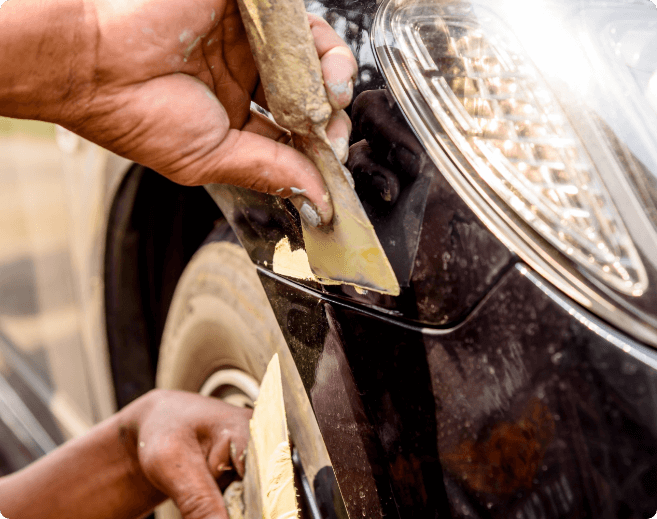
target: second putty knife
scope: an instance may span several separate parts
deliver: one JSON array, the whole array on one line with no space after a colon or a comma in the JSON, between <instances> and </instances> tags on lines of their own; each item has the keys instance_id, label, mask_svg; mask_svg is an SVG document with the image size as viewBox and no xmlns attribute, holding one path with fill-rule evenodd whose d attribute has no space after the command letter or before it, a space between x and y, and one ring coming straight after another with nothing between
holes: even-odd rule
<instances>
[{"instance_id":1,"label":"second putty knife","mask_svg":"<svg viewBox=\"0 0 657 519\"><path fill-rule=\"evenodd\" d=\"M325 130L332 111L324 87L320 65L306 13L303 0L237 0L264 89L269 109L278 124L291 131L295 147L311 159L322 175L332 198L334 209L334 218L331 226L315 228L303 223L304 239L311 269L320 281L344 283L397 296L400 291L399 284L371 223L332 149Z\"/></svg>"}]
</instances>

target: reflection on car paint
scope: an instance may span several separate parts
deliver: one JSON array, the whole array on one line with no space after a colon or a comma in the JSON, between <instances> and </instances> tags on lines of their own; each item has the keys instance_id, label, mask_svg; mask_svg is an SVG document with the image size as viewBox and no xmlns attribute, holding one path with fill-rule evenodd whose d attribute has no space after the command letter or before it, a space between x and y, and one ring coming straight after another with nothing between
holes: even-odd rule
<instances>
[{"instance_id":1,"label":"reflection on car paint","mask_svg":"<svg viewBox=\"0 0 657 519\"><path fill-rule=\"evenodd\" d=\"M448 330L402 326L385 316L366 313L333 297L285 282L261 269L261 277L298 366L304 366L304 379L340 484L347 511L362 516L361 499L353 483L370 477L370 491L379 498L386 515L405 517L429 517L449 513L454 517L638 517L657 508L657 458L653 410L657 384L651 366L637 360L625 375L617 372L625 353L586 325L596 320L578 310L588 321L572 319L572 313L549 296L534 283L526 267L511 269L461 326ZM346 431L354 431L367 458L345 457L350 440ZM298 322L292 311L314 327L315 334L304 335L288 323ZM484 391L494 385L500 386L494 398ZM509 365L513 373L525 373L513 384ZM344 386L340 399L334 388Z\"/></svg>"},{"instance_id":2,"label":"reflection on car paint","mask_svg":"<svg viewBox=\"0 0 657 519\"><path fill-rule=\"evenodd\" d=\"M354 131L366 140L373 152L365 158L357 157L349 162L354 172L357 190L402 286L402 292L397 298L372 292L363 292L346 285L324 286L326 292L360 302L375 309L427 324L446 325L458 322L483 298L493 284L513 263L514 257L481 223L427 158L394 104L390 104L383 91L365 92L360 99L365 100L355 114ZM298 215L289 202L276 197L229 186L214 185L208 189L256 264L272 270L275 246L287 238L292 255L304 246ZM382 206L373 200L378 196L376 191L366 190L371 181L367 172L373 165L388 172L390 181L399 181L399 195L393 203ZM304 282L307 286L323 289L313 280ZM375 131L383 127L387 131Z\"/></svg>"},{"instance_id":3,"label":"reflection on car paint","mask_svg":"<svg viewBox=\"0 0 657 519\"><path fill-rule=\"evenodd\" d=\"M314 12L322 13L348 42L363 67L355 93L368 90L352 110L356 148L349 162L360 195L390 257L401 251L395 267L404 289L398 298L358 292L348 287L324 287L313 281L289 281L270 272L275 244L287 238L291 252L303 248L297 216L286 201L233 188L216 188L214 196L260 269L261 277L313 405L349 517L411 517L508 518L649 517L657 507L656 376L647 356L630 357L619 343L636 352L645 351L622 336L610 335L606 326L575 307L518 261L482 224L413 141L414 136L385 91L375 91L383 84L365 47L375 3L326 0L309 4ZM415 184L423 202L410 211L420 223L416 231L398 223L410 213L395 208L405 189L412 190Z\"/></svg>"},{"instance_id":4,"label":"reflection on car paint","mask_svg":"<svg viewBox=\"0 0 657 519\"><path fill-rule=\"evenodd\" d=\"M560 478L546 485L537 491L532 492L518 508L509 516L518 519L537 519L547 517L567 517L571 515L574 498L572 490L565 474L561 474Z\"/></svg>"}]
</instances>

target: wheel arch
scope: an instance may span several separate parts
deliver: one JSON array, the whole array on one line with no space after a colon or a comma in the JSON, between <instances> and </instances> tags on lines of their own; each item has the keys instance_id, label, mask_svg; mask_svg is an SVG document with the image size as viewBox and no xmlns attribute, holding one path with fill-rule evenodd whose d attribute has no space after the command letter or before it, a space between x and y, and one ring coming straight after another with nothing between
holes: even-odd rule
<instances>
[{"instance_id":1,"label":"wheel arch","mask_svg":"<svg viewBox=\"0 0 657 519\"><path fill-rule=\"evenodd\" d=\"M107 216L103 268L106 339L117 407L121 408L142 394L155 387L155 374L161 338L165 320L175 287L187 263L219 222L224 221L221 212L203 187L187 187L176 184L145 167L133 163L122 178L114 194Z\"/></svg>"}]
</instances>

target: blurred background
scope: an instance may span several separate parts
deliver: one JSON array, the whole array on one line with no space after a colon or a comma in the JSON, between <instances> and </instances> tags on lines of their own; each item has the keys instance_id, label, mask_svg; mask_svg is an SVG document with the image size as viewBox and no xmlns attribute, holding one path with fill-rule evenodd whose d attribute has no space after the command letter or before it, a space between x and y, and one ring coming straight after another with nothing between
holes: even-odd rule
<instances>
[{"instance_id":1,"label":"blurred background","mask_svg":"<svg viewBox=\"0 0 657 519\"><path fill-rule=\"evenodd\" d=\"M71 225L84 193L75 191L77 185L84 185L67 162L74 159L77 137L50 124L0 118L0 444L14 448L3 448L0 454L0 473L7 473L39 456L64 440L60 429L54 422L51 413L66 415L71 436L84 432L96 418L91 399L87 369L83 347L79 289L75 282L76 227Z\"/></svg>"}]
</instances>

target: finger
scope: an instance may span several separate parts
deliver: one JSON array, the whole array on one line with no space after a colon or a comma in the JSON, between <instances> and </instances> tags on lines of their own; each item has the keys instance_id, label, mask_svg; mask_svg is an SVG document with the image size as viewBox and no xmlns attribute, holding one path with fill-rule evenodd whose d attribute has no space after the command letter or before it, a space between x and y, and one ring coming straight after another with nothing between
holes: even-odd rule
<instances>
[{"instance_id":1,"label":"finger","mask_svg":"<svg viewBox=\"0 0 657 519\"><path fill-rule=\"evenodd\" d=\"M225 473L233 469L231 462L230 449L230 435L227 431L222 429L218 434L214 434L212 440L212 445L207 456L207 467L215 480Z\"/></svg>"},{"instance_id":2,"label":"finger","mask_svg":"<svg viewBox=\"0 0 657 519\"><path fill-rule=\"evenodd\" d=\"M247 444L245 440L248 436L240 437L238 435L237 439L230 442L230 455L232 464L238 474L242 477L244 476L246 463L246 456L248 455L247 448Z\"/></svg>"},{"instance_id":3,"label":"finger","mask_svg":"<svg viewBox=\"0 0 657 519\"><path fill-rule=\"evenodd\" d=\"M322 72L329 100L334 109L339 110L349 105L353 94L353 81L357 73L357 63L350 49L325 20L315 15L308 14L308 17L316 48L320 60Z\"/></svg>"},{"instance_id":4,"label":"finger","mask_svg":"<svg viewBox=\"0 0 657 519\"><path fill-rule=\"evenodd\" d=\"M180 511L183 519L229 519L219 487L206 470L207 476L202 483L199 481L195 483L193 488L186 488L181 491L172 491L170 494L174 502Z\"/></svg>"},{"instance_id":5,"label":"finger","mask_svg":"<svg viewBox=\"0 0 657 519\"><path fill-rule=\"evenodd\" d=\"M311 217L313 213L317 217L308 222L314 226L330 223L333 216L332 203L320 173L309 159L293 148L249 131L229 130L219 145L183 169L169 176L172 180L187 185L200 185L210 183L226 183L284 197L295 197L306 202L308 207L306 211Z\"/></svg>"},{"instance_id":6,"label":"finger","mask_svg":"<svg viewBox=\"0 0 657 519\"><path fill-rule=\"evenodd\" d=\"M349 138L351 131L351 122L348 116L344 110L337 111L334 111L327 126L326 132L333 149L339 160L344 164L347 160L349 149Z\"/></svg>"},{"instance_id":7,"label":"finger","mask_svg":"<svg viewBox=\"0 0 657 519\"><path fill-rule=\"evenodd\" d=\"M235 3L230 1L226 6L226 10L217 29L207 36L202 47L207 67L213 77L213 91L225 108L230 119L232 128L241 128L244 123L244 117L248 112L248 107L255 91L260 82L258 73L246 34L245 29Z\"/></svg>"},{"instance_id":8,"label":"finger","mask_svg":"<svg viewBox=\"0 0 657 519\"><path fill-rule=\"evenodd\" d=\"M249 425L253 410L246 408L237 407L215 399L210 399L211 405L219 412L215 419L213 408L209 407L205 414L208 420L207 426L210 431L210 436L212 444L207 457L209 469L216 478L224 473L233 469L242 477L244 473L246 449L250 434Z\"/></svg>"},{"instance_id":9,"label":"finger","mask_svg":"<svg viewBox=\"0 0 657 519\"><path fill-rule=\"evenodd\" d=\"M171 497L185 519L229 519L227 514L220 491L212 474L206 464L206 460L196 438L190 438L182 442L167 437L166 441L156 442L159 444L140 450L140 463L145 473L154 486L167 495Z\"/></svg>"},{"instance_id":10,"label":"finger","mask_svg":"<svg viewBox=\"0 0 657 519\"><path fill-rule=\"evenodd\" d=\"M307 201L307 213L315 214L314 225L329 224L333 216L332 204L320 173L309 159L290 147L255 133L228 128L229 122L227 113L209 88L199 80L183 74L176 74L152 80L136 88L131 102L123 104L111 117L103 118L83 128L71 128L87 138L129 159L149 167L182 185L200 185L210 183L226 183L286 197L297 195Z\"/></svg>"}]
</instances>

